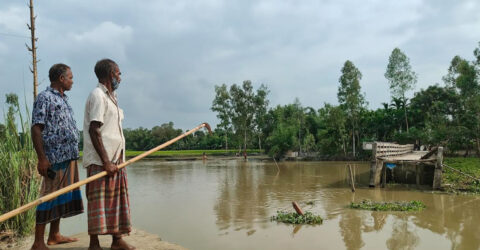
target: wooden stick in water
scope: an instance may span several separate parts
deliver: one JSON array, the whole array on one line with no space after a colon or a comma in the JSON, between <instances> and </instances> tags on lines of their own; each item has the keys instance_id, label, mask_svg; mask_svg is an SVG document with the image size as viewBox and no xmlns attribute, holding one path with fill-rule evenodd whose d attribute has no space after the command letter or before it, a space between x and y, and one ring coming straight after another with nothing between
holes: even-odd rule
<instances>
[{"instance_id":1,"label":"wooden stick in water","mask_svg":"<svg viewBox=\"0 0 480 250\"><path fill-rule=\"evenodd\" d=\"M293 200L292 205L293 207L297 213L298 214L303 216L304 214L302 210L298 204L294 201Z\"/></svg>"},{"instance_id":2,"label":"wooden stick in water","mask_svg":"<svg viewBox=\"0 0 480 250\"><path fill-rule=\"evenodd\" d=\"M349 170L350 180L351 188L352 192L355 192L354 178L353 176L352 167L350 163L348 166Z\"/></svg>"},{"instance_id":3,"label":"wooden stick in water","mask_svg":"<svg viewBox=\"0 0 480 250\"><path fill-rule=\"evenodd\" d=\"M276 165L277 169L277 173L280 172L279 166L278 165L275 159L275 157L272 157Z\"/></svg>"},{"instance_id":4,"label":"wooden stick in water","mask_svg":"<svg viewBox=\"0 0 480 250\"><path fill-rule=\"evenodd\" d=\"M66 187L46 195L38 199L16 209L4 214L0 216L0 223L8 219L26 211L34 207L39 205L44 202L51 200L61 195L88 183L107 175L106 170L95 175L85 179ZM119 170L120 169L145 157L154 152L166 147L187 136L204 127L211 133L211 129L208 123L202 123L202 124L189 131L182 134L164 143L129 160L117 166Z\"/></svg>"}]
</instances>

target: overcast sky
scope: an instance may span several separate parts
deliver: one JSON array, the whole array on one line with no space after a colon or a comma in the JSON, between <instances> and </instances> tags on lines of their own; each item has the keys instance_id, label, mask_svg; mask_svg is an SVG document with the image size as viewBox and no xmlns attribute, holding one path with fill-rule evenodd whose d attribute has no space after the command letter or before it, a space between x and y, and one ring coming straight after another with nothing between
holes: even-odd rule
<instances>
[{"instance_id":1,"label":"overcast sky","mask_svg":"<svg viewBox=\"0 0 480 250\"><path fill-rule=\"evenodd\" d=\"M319 109L325 102L336 104L340 70L346 60L351 60L363 74L361 86L369 105L373 109L390 100L390 92L384 75L390 53L397 46L410 58L413 70L418 74L417 90L442 81L452 58L457 55L473 61L473 52L480 40L480 0L441 1L437 0L368 1L326 0L322 1L270 0L161 0L138 0L134 1L104 0L100 1L86 0L42 0L35 3L37 24L40 92L49 85L48 72L51 65L62 62L71 66L74 76L73 89L68 93L78 125L82 127L85 99L97 83L93 70L95 62L102 58L111 58L118 63L122 72L122 82L118 91L121 106L125 112L124 126L131 128L144 127L148 128L171 121L178 127L184 129L192 128L205 121L215 127L217 123L216 114L210 111L215 85L240 83L244 80L251 80L256 88L263 83L270 89L270 106L292 103L297 96L303 105ZM31 110L33 96L32 76L29 70L31 58L25 47L29 34L25 24L30 20L26 0L1 0L0 5L0 102L5 110L5 93L17 93L23 102L24 93Z\"/></svg>"}]
</instances>

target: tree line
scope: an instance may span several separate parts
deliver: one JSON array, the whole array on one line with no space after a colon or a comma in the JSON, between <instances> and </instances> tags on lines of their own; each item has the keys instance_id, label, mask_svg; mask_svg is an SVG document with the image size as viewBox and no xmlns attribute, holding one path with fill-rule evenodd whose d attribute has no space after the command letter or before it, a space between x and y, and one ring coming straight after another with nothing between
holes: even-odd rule
<instances>
[{"instance_id":1,"label":"tree line","mask_svg":"<svg viewBox=\"0 0 480 250\"><path fill-rule=\"evenodd\" d=\"M341 158L361 158L369 154L360 149L363 142L386 141L427 145L442 145L450 152L463 150L465 155L480 154L480 44L473 52L474 58L470 60L457 56L453 57L447 69L447 74L442 77L443 84L435 84L413 93L413 97L408 98L408 93L414 89L417 82L417 74L412 68L408 57L399 48L395 48L390 55L384 75L391 91L391 99L379 108L372 110L367 108L368 103L361 89L362 72L348 59L341 68L337 95L338 105L324 103L321 108L305 107L297 98L293 103L269 107L269 89L264 84L255 90L250 80L244 81L241 85L233 84L229 86L225 84L215 86L215 95L210 109L218 116L219 122L212 136L208 136L201 130L169 147L174 150L195 149L235 149L240 152L248 148L263 149L271 156L282 157L290 150L305 154L313 154L326 159ZM181 129L175 128L173 121L151 128L124 129L127 150L148 150L183 133ZM0 138L7 127L0 124Z\"/></svg>"},{"instance_id":2,"label":"tree line","mask_svg":"<svg viewBox=\"0 0 480 250\"><path fill-rule=\"evenodd\" d=\"M399 48L395 48L390 55L384 76L390 87L391 97L390 102L382 103L382 107L372 110L367 108L368 104L361 90L362 72L348 59L342 67L337 96L339 105L325 104L318 109L302 106L298 98L291 104L268 107L268 88L262 84L255 92L250 81L244 81L241 86L234 84L228 88L226 84L215 86L215 97L212 103L211 110L217 113L220 122L217 129L223 138L222 147L244 149L248 147L263 148L272 156L280 157L290 150L305 154L311 153L327 158L357 158L367 155L361 149L362 142L387 141L427 145L443 145L451 152L463 149L466 156L473 152L480 156L480 44L473 52L474 60L468 60L456 55L451 61L447 73L443 78L443 84L435 84L414 93L412 98L408 98L408 93L414 89L417 83L418 75L411 67L409 58Z\"/></svg>"}]
</instances>

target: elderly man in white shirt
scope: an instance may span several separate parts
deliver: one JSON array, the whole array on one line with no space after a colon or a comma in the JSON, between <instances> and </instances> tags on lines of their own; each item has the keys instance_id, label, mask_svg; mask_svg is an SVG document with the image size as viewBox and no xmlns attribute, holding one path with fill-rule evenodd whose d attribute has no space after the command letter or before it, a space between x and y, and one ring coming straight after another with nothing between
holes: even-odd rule
<instances>
[{"instance_id":1,"label":"elderly man in white shirt","mask_svg":"<svg viewBox=\"0 0 480 250\"><path fill-rule=\"evenodd\" d=\"M95 64L95 73L99 82L97 86L90 94L86 102L83 131L84 135L83 164L87 169L87 175L92 176L103 171L107 171L108 175L104 177L87 184L86 191L88 203L88 232L90 236L90 250L101 249L97 235L112 234L112 242L111 249L136 249L122 240L122 235L127 234L131 231L129 198L128 193L128 186L126 168L118 169L117 165L125 161L125 141L122 128L123 112L119 107L115 90L119 87L121 73L119 67L112 59L102 59Z\"/></svg>"}]
</instances>

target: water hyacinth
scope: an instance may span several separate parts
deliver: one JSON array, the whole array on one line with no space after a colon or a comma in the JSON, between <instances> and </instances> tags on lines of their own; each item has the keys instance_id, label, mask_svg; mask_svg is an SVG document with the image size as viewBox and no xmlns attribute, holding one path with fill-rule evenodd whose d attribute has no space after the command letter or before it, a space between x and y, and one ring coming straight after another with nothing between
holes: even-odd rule
<instances>
[{"instance_id":1,"label":"water hyacinth","mask_svg":"<svg viewBox=\"0 0 480 250\"><path fill-rule=\"evenodd\" d=\"M364 200L359 203L352 202L349 207L355 209L360 209L376 211L420 211L426 208L425 204L420 201L404 201L382 202L377 202L369 200Z\"/></svg>"},{"instance_id":2,"label":"water hyacinth","mask_svg":"<svg viewBox=\"0 0 480 250\"><path fill-rule=\"evenodd\" d=\"M310 212L305 212L304 215L300 215L295 212L287 213L289 212L281 211L277 211L277 215L271 217L272 222L273 221L282 222L292 224L321 224L323 223L323 219L321 217Z\"/></svg>"}]
</instances>

